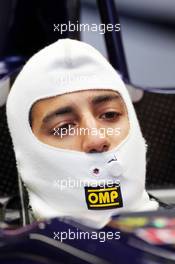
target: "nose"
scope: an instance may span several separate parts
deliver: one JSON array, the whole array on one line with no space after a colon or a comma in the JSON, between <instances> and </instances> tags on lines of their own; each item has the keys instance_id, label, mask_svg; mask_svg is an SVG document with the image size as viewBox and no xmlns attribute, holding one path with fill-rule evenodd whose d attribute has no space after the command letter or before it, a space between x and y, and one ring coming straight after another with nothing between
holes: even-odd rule
<instances>
[{"instance_id":1,"label":"nose","mask_svg":"<svg viewBox=\"0 0 175 264\"><path fill-rule=\"evenodd\" d=\"M88 128L88 133L85 133L87 134L83 136L82 149L82 151L88 153L99 153L103 152L108 151L110 147L110 143L108 138L107 138L106 134L100 135L102 134L98 133L98 125L94 118L87 118L85 124L86 122L86 128ZM93 127L93 132L92 130Z\"/></svg>"},{"instance_id":2,"label":"nose","mask_svg":"<svg viewBox=\"0 0 175 264\"><path fill-rule=\"evenodd\" d=\"M87 140L84 142L83 147L83 151L87 153L99 153L107 151L109 148L109 143L104 139L106 138L98 138L94 136L90 138L90 135Z\"/></svg>"}]
</instances>

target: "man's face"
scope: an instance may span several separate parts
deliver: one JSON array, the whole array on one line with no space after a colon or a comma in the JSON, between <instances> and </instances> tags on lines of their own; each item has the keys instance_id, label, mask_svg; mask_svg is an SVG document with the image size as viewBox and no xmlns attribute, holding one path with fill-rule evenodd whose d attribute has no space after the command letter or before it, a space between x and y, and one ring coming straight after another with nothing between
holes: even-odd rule
<instances>
[{"instance_id":1,"label":"man's face","mask_svg":"<svg viewBox=\"0 0 175 264\"><path fill-rule=\"evenodd\" d=\"M119 94L110 90L88 90L84 91L74 92L38 101L33 105L31 113L31 124L33 132L39 140L47 144L55 147L86 152L87 153L98 152L102 152L110 150L117 146L128 135L129 129L129 123L127 110L123 101Z\"/></svg>"}]
</instances>

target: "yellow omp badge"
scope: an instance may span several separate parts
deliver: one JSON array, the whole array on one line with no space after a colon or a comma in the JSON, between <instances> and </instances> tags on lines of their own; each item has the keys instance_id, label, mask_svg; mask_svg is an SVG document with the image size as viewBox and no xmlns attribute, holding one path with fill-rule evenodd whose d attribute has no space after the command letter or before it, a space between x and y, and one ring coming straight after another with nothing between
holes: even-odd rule
<instances>
[{"instance_id":1,"label":"yellow omp badge","mask_svg":"<svg viewBox=\"0 0 175 264\"><path fill-rule=\"evenodd\" d=\"M88 209L95 210L106 209L110 209L123 207L123 204L122 199L120 186L116 184L113 184L109 186L111 187L106 186L102 187L103 186L93 187L85 187L85 193Z\"/></svg>"}]
</instances>

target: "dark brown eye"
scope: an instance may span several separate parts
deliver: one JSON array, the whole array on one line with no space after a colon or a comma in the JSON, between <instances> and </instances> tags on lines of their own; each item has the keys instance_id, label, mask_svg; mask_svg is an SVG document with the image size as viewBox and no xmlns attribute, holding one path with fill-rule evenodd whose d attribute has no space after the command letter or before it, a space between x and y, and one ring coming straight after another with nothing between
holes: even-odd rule
<instances>
[{"instance_id":1,"label":"dark brown eye","mask_svg":"<svg viewBox=\"0 0 175 264\"><path fill-rule=\"evenodd\" d=\"M100 118L109 120L113 120L118 118L121 114L117 112L113 111L109 111L111 112L107 112L101 115Z\"/></svg>"}]
</instances>

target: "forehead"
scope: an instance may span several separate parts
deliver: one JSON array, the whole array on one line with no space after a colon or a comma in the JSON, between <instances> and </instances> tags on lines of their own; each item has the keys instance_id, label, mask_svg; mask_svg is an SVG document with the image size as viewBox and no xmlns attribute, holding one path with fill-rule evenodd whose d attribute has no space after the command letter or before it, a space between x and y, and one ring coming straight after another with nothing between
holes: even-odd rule
<instances>
[{"instance_id":1,"label":"forehead","mask_svg":"<svg viewBox=\"0 0 175 264\"><path fill-rule=\"evenodd\" d=\"M94 97L104 95L108 95L115 96L117 95L122 101L122 99L121 95L117 92L113 90L101 89L95 90L95 89L93 90L87 90L72 92L56 96L39 100L33 104L32 109L42 107L40 108L44 107L51 106L56 103L66 103L77 102L77 100L90 102L93 98Z\"/></svg>"}]
</instances>

